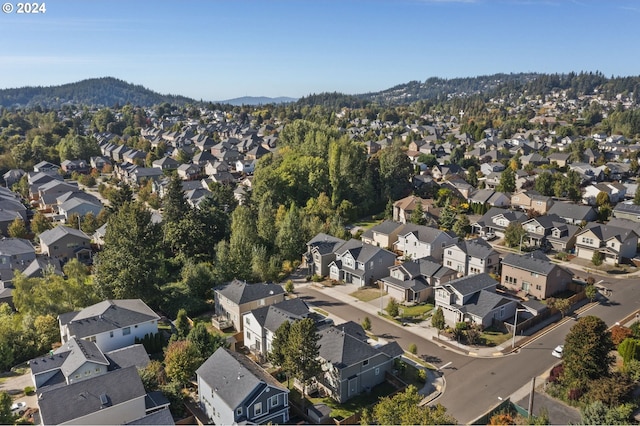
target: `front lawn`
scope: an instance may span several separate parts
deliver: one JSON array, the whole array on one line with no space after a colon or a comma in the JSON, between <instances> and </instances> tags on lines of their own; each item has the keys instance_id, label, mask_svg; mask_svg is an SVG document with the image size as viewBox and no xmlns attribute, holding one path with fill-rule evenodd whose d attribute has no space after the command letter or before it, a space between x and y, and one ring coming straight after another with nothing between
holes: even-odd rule
<instances>
[{"instance_id":1,"label":"front lawn","mask_svg":"<svg viewBox=\"0 0 640 426\"><path fill-rule=\"evenodd\" d=\"M381 293L380 289L370 288L362 288L350 294L350 296L354 297L363 302L368 302L376 299L387 293Z\"/></svg>"},{"instance_id":2,"label":"front lawn","mask_svg":"<svg viewBox=\"0 0 640 426\"><path fill-rule=\"evenodd\" d=\"M305 406L322 403L326 404L331 410L330 417L339 419L349 417L356 413L361 411L365 408L369 407L378 402L379 398L390 395L397 390L394 386L387 382L386 382L372 388L370 392L359 395L342 404L329 397L320 397L314 398L307 396L304 402ZM300 392L293 387L293 379L289 387L290 391L289 398L301 405L303 403ZM286 386L286 381L282 384Z\"/></svg>"},{"instance_id":3,"label":"front lawn","mask_svg":"<svg viewBox=\"0 0 640 426\"><path fill-rule=\"evenodd\" d=\"M400 306L399 308L400 316L404 318L422 318L429 312L434 309L434 305L428 303L410 306Z\"/></svg>"},{"instance_id":4,"label":"front lawn","mask_svg":"<svg viewBox=\"0 0 640 426\"><path fill-rule=\"evenodd\" d=\"M481 341L484 340L486 346L491 346L489 347L497 346L503 343L512 338L511 334L489 328L481 332Z\"/></svg>"}]
</instances>

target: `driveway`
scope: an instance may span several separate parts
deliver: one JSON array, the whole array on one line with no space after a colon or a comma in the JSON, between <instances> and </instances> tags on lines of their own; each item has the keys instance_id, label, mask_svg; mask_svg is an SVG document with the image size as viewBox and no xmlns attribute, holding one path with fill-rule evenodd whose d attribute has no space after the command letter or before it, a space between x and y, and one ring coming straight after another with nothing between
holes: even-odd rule
<instances>
[{"instance_id":1,"label":"driveway","mask_svg":"<svg viewBox=\"0 0 640 426\"><path fill-rule=\"evenodd\" d=\"M35 391L32 395L26 396L24 394L25 387L33 387L33 384L30 373L28 369L25 374L17 375L14 373L0 376L0 391L7 391L11 396L13 402L22 401L26 402L28 408L38 408L37 399Z\"/></svg>"}]
</instances>

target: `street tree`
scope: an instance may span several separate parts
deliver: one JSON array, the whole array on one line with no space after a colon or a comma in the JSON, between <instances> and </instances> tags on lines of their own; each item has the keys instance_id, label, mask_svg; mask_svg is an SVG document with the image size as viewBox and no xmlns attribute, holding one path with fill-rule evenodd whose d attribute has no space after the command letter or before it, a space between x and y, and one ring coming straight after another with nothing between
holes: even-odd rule
<instances>
[{"instance_id":1,"label":"street tree","mask_svg":"<svg viewBox=\"0 0 640 426\"><path fill-rule=\"evenodd\" d=\"M586 285L584 291L585 291L585 295L590 301L592 303L594 302L597 296L597 291L596 286L592 284L588 285L590 284Z\"/></svg>"},{"instance_id":2,"label":"street tree","mask_svg":"<svg viewBox=\"0 0 640 426\"><path fill-rule=\"evenodd\" d=\"M522 239L527 235L526 231L518 221L514 221L510 222L504 232L504 240L505 244L509 247L513 247L521 245Z\"/></svg>"},{"instance_id":3,"label":"street tree","mask_svg":"<svg viewBox=\"0 0 640 426\"><path fill-rule=\"evenodd\" d=\"M362 322L362 328L366 331L370 331L371 329L371 321L369 317L367 316L366 315L364 319Z\"/></svg>"},{"instance_id":4,"label":"street tree","mask_svg":"<svg viewBox=\"0 0 640 426\"><path fill-rule=\"evenodd\" d=\"M438 338L440 333L446 326L446 324L442 307L438 307L435 313L433 314L432 319L432 326L436 328L438 332Z\"/></svg>"},{"instance_id":5,"label":"street tree","mask_svg":"<svg viewBox=\"0 0 640 426\"><path fill-rule=\"evenodd\" d=\"M392 317L397 317L399 314L399 307L398 303L396 299L392 297L389 300L386 307L387 314Z\"/></svg>"},{"instance_id":6,"label":"street tree","mask_svg":"<svg viewBox=\"0 0 640 426\"><path fill-rule=\"evenodd\" d=\"M563 355L564 370L562 379L568 386L585 387L590 381L609 376L610 365L613 361L610 351L614 348L610 333L605 322L596 316L586 316L579 319L577 323L572 326L565 340Z\"/></svg>"},{"instance_id":7,"label":"street tree","mask_svg":"<svg viewBox=\"0 0 640 426\"><path fill-rule=\"evenodd\" d=\"M391 397L387 397L381 398L377 404L373 407L373 414L376 424L401 425L434 425L457 424L457 420L447 413L445 407L439 404L432 406L419 404L423 397L419 394L415 386L411 385L402 392L400 392Z\"/></svg>"}]
</instances>

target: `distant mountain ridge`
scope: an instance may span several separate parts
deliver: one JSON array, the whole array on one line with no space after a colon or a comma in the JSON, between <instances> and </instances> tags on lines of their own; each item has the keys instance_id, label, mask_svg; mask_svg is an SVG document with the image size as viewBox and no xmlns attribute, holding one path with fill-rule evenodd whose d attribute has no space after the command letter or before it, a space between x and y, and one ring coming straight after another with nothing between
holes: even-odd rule
<instances>
[{"instance_id":1,"label":"distant mountain ridge","mask_svg":"<svg viewBox=\"0 0 640 426\"><path fill-rule=\"evenodd\" d=\"M276 98L260 96L258 97L252 96L246 96L242 97L234 98L230 99L221 101L218 102L225 104L229 104L234 106L251 105L258 105L275 104L295 102L299 99L298 98L284 97L274 97Z\"/></svg>"},{"instance_id":2,"label":"distant mountain ridge","mask_svg":"<svg viewBox=\"0 0 640 426\"><path fill-rule=\"evenodd\" d=\"M195 103L195 100L183 96L173 95L163 95L139 85L135 85L112 77L104 77L83 80L78 82L65 84L57 86L29 86L20 88L4 89L0 90L0 106L9 107L33 107L37 105L48 108L55 107L60 107L66 104L94 106L99 107L130 104L146 107L167 102L173 104Z\"/></svg>"}]
</instances>

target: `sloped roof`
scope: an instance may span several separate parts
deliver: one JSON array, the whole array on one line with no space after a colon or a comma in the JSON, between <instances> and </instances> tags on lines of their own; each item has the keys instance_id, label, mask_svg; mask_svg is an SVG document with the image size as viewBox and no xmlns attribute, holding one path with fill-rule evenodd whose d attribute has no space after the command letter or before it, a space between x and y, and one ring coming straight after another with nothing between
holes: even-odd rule
<instances>
[{"instance_id":1,"label":"sloped roof","mask_svg":"<svg viewBox=\"0 0 640 426\"><path fill-rule=\"evenodd\" d=\"M377 354L378 350L367 343L338 328L341 326L332 326L319 331L320 338L318 342L319 348L319 357L329 362L339 369L347 367L371 358Z\"/></svg>"},{"instance_id":2,"label":"sloped roof","mask_svg":"<svg viewBox=\"0 0 640 426\"><path fill-rule=\"evenodd\" d=\"M121 369L63 386L42 390L39 394L38 404L42 423L49 425L65 423L101 410L103 406L100 400L100 394L106 394L108 401L108 406L112 407L137 398L142 398L147 394L136 369L134 366Z\"/></svg>"},{"instance_id":3,"label":"sloped roof","mask_svg":"<svg viewBox=\"0 0 640 426\"><path fill-rule=\"evenodd\" d=\"M614 226L595 223L591 223L576 235L580 235L589 231L593 232L594 235L602 241L606 241L612 238L616 238L623 242L633 234L637 237L637 235L633 229L621 228Z\"/></svg>"},{"instance_id":4,"label":"sloped roof","mask_svg":"<svg viewBox=\"0 0 640 426\"><path fill-rule=\"evenodd\" d=\"M216 396L222 399L232 410L240 406L249 396L266 387L267 385L285 392L289 391L279 383L269 374L252 361L243 355L221 347L213 354L196 370L196 374L216 392Z\"/></svg>"},{"instance_id":5,"label":"sloped roof","mask_svg":"<svg viewBox=\"0 0 640 426\"><path fill-rule=\"evenodd\" d=\"M335 249L345 243L345 240L323 233L319 233L311 240L307 244L311 249L315 248L321 254L333 253Z\"/></svg>"},{"instance_id":6,"label":"sloped roof","mask_svg":"<svg viewBox=\"0 0 640 426\"><path fill-rule=\"evenodd\" d=\"M59 225L52 229L42 232L39 236L40 240L42 244L51 245L62 238L68 235L72 235L79 238L84 239L88 242L90 239L85 233L77 229L61 225Z\"/></svg>"},{"instance_id":7,"label":"sloped roof","mask_svg":"<svg viewBox=\"0 0 640 426\"><path fill-rule=\"evenodd\" d=\"M390 220L386 220L381 223L369 229L369 231L386 235L390 234L399 228L404 224Z\"/></svg>"},{"instance_id":8,"label":"sloped roof","mask_svg":"<svg viewBox=\"0 0 640 426\"><path fill-rule=\"evenodd\" d=\"M538 251L524 254L509 254L502 260L502 264L525 270L543 275L549 275L555 268L559 268L573 275L570 271L551 262L549 260L545 255Z\"/></svg>"},{"instance_id":9,"label":"sloped roof","mask_svg":"<svg viewBox=\"0 0 640 426\"><path fill-rule=\"evenodd\" d=\"M490 312L499 307L507 304L515 302L515 300L490 291L482 290L472 296L464 305L464 310L469 313L477 316L484 319Z\"/></svg>"},{"instance_id":10,"label":"sloped roof","mask_svg":"<svg viewBox=\"0 0 640 426\"><path fill-rule=\"evenodd\" d=\"M59 315L59 320L62 325L67 325L70 335L80 338L122 328L125 327L160 318L156 313L152 310L140 299L121 299L119 300L108 300L100 302L77 312L72 312Z\"/></svg>"},{"instance_id":11,"label":"sloped roof","mask_svg":"<svg viewBox=\"0 0 640 426\"><path fill-rule=\"evenodd\" d=\"M486 273L479 273L481 274L470 275L453 280L441 285L440 287L451 288L463 295L468 295L498 284L496 280Z\"/></svg>"},{"instance_id":12,"label":"sloped roof","mask_svg":"<svg viewBox=\"0 0 640 426\"><path fill-rule=\"evenodd\" d=\"M109 369L112 370L134 366L139 369L146 367L150 361L150 358L142 344L136 344L111 351L104 354L109 363Z\"/></svg>"},{"instance_id":13,"label":"sloped roof","mask_svg":"<svg viewBox=\"0 0 640 426\"><path fill-rule=\"evenodd\" d=\"M284 294L284 290L281 285L272 283L263 283L249 284L238 280L234 280L222 288L215 291L217 292L231 301L236 304L239 305L271 296L280 294Z\"/></svg>"},{"instance_id":14,"label":"sloped roof","mask_svg":"<svg viewBox=\"0 0 640 426\"><path fill-rule=\"evenodd\" d=\"M4 255L8 256L31 253L35 253L35 249L29 240L18 238L2 238L0 241L0 255Z\"/></svg>"},{"instance_id":15,"label":"sloped roof","mask_svg":"<svg viewBox=\"0 0 640 426\"><path fill-rule=\"evenodd\" d=\"M571 203L566 202L556 201L551 207L548 212L548 214L554 214L560 217L565 218L569 218L575 220L585 220L596 215L593 207L585 205L579 205Z\"/></svg>"},{"instance_id":16,"label":"sloped roof","mask_svg":"<svg viewBox=\"0 0 640 426\"><path fill-rule=\"evenodd\" d=\"M404 237L411 233L415 235L419 241L426 242L433 242L437 238L443 234L445 234L449 237L453 238L456 234L452 232L447 232L434 228L424 225L419 225L408 223L400 230L399 235Z\"/></svg>"}]
</instances>

